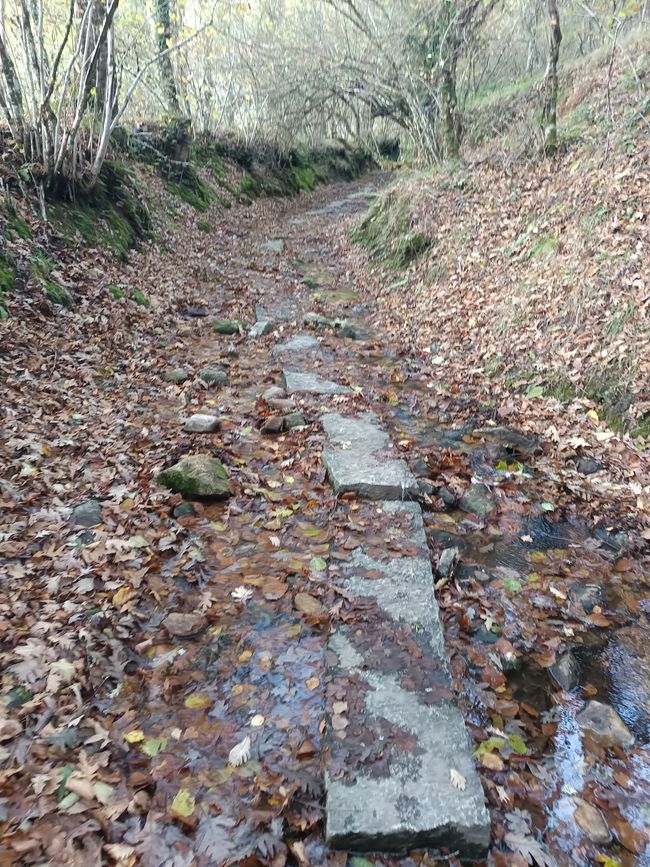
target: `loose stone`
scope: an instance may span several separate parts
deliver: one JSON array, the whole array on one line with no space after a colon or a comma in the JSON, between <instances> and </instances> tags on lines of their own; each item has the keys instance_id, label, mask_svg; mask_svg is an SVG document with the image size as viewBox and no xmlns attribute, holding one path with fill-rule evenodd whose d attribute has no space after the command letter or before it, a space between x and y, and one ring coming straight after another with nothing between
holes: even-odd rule
<instances>
[{"instance_id":1,"label":"loose stone","mask_svg":"<svg viewBox=\"0 0 650 867\"><path fill-rule=\"evenodd\" d=\"M595 845L607 845L611 840L611 835L601 812L595 807L576 795L573 799L576 808L573 817L577 825L589 838Z\"/></svg>"},{"instance_id":2,"label":"loose stone","mask_svg":"<svg viewBox=\"0 0 650 867\"><path fill-rule=\"evenodd\" d=\"M218 418L209 414L198 413L191 416L184 422L184 430L191 433L211 433L217 431L220 426L220 422Z\"/></svg>"},{"instance_id":3,"label":"loose stone","mask_svg":"<svg viewBox=\"0 0 650 867\"><path fill-rule=\"evenodd\" d=\"M283 419L284 425L286 429L291 429L305 426L306 422L303 413L297 411L286 414Z\"/></svg>"},{"instance_id":4,"label":"loose stone","mask_svg":"<svg viewBox=\"0 0 650 867\"><path fill-rule=\"evenodd\" d=\"M286 393L284 389L277 386L271 386L263 392L262 397L266 401L279 398L281 399L286 398Z\"/></svg>"},{"instance_id":5,"label":"loose stone","mask_svg":"<svg viewBox=\"0 0 650 867\"><path fill-rule=\"evenodd\" d=\"M273 332L275 328L274 323L270 320L260 320L251 327L248 335L252 338L259 338L267 335Z\"/></svg>"},{"instance_id":6,"label":"loose stone","mask_svg":"<svg viewBox=\"0 0 650 867\"><path fill-rule=\"evenodd\" d=\"M350 393L351 389L329 380L323 379L312 373L289 370L283 370L283 380L287 394L301 393L324 394L339 394Z\"/></svg>"},{"instance_id":7,"label":"loose stone","mask_svg":"<svg viewBox=\"0 0 650 867\"><path fill-rule=\"evenodd\" d=\"M276 345L272 351L273 356L277 357L283 354L305 355L309 355L320 352L320 342L314 337L310 335L297 335L285 343Z\"/></svg>"},{"instance_id":8,"label":"loose stone","mask_svg":"<svg viewBox=\"0 0 650 867\"><path fill-rule=\"evenodd\" d=\"M262 434L269 435L278 433L282 431L284 426L283 418L280 416L268 416L263 422L260 429Z\"/></svg>"},{"instance_id":9,"label":"loose stone","mask_svg":"<svg viewBox=\"0 0 650 867\"><path fill-rule=\"evenodd\" d=\"M182 368L178 368L168 372L165 376L165 380L172 382L176 384L181 384L188 380L189 374Z\"/></svg>"},{"instance_id":10,"label":"loose stone","mask_svg":"<svg viewBox=\"0 0 650 867\"><path fill-rule=\"evenodd\" d=\"M243 327L243 323L238 320L226 319L215 319L212 323L212 329L219 334L230 335L239 334Z\"/></svg>"},{"instance_id":11,"label":"loose stone","mask_svg":"<svg viewBox=\"0 0 650 867\"><path fill-rule=\"evenodd\" d=\"M206 618L202 615L187 613L176 612L169 615L161 622L169 634L175 637L188 638L198 634L207 624Z\"/></svg>"},{"instance_id":12,"label":"loose stone","mask_svg":"<svg viewBox=\"0 0 650 867\"><path fill-rule=\"evenodd\" d=\"M194 516L196 512L191 502L185 501L175 506L172 513L175 518L180 518L190 516Z\"/></svg>"},{"instance_id":13,"label":"loose stone","mask_svg":"<svg viewBox=\"0 0 650 867\"><path fill-rule=\"evenodd\" d=\"M228 382L228 376L226 372L222 370L210 368L204 368L198 373L198 378L209 385L221 385Z\"/></svg>"},{"instance_id":14,"label":"loose stone","mask_svg":"<svg viewBox=\"0 0 650 867\"><path fill-rule=\"evenodd\" d=\"M210 455L201 454L188 457L158 475L156 482L169 488L175 493L179 493L187 499L225 499L231 495L227 472L220 461Z\"/></svg>"},{"instance_id":15,"label":"loose stone","mask_svg":"<svg viewBox=\"0 0 650 867\"><path fill-rule=\"evenodd\" d=\"M101 504L95 499L90 499L75 507L72 512L72 520L76 525L88 528L96 525L102 523Z\"/></svg>"},{"instance_id":16,"label":"loose stone","mask_svg":"<svg viewBox=\"0 0 650 867\"><path fill-rule=\"evenodd\" d=\"M484 517L491 513L495 508L495 504L491 496L489 488L483 484L478 483L471 485L467 492L461 498L458 504L459 508L465 512L475 514L480 517Z\"/></svg>"},{"instance_id":17,"label":"loose stone","mask_svg":"<svg viewBox=\"0 0 650 867\"><path fill-rule=\"evenodd\" d=\"M612 747L629 748L634 744L635 740L634 736L627 727L621 718L611 706L593 700L588 702L585 709L578 715L576 719L583 732L596 742L605 748Z\"/></svg>"},{"instance_id":18,"label":"loose stone","mask_svg":"<svg viewBox=\"0 0 650 867\"><path fill-rule=\"evenodd\" d=\"M548 670L552 677L562 690L569 691L573 689L578 683L580 670L576 659L570 650L561 656L553 666Z\"/></svg>"}]
</instances>

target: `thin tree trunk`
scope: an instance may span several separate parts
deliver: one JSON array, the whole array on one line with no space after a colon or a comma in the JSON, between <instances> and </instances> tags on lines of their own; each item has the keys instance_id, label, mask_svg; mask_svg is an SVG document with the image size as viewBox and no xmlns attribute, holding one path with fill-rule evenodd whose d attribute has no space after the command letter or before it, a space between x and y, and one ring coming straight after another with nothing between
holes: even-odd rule
<instances>
[{"instance_id":1,"label":"thin tree trunk","mask_svg":"<svg viewBox=\"0 0 650 867\"><path fill-rule=\"evenodd\" d=\"M170 11L170 0L155 0L155 4L158 29L157 41L159 54L159 65L168 109L173 116L179 116L181 112L180 107L177 88L174 75L174 71L170 53L165 51L172 45L172 29Z\"/></svg>"},{"instance_id":2,"label":"thin tree trunk","mask_svg":"<svg viewBox=\"0 0 650 867\"><path fill-rule=\"evenodd\" d=\"M549 155L554 153L557 149L557 114L558 92L558 66L560 47L562 37L559 14L556 0L547 0L547 10L549 18L550 36L548 59L544 82L544 97L541 120L544 146L544 151Z\"/></svg>"}]
</instances>

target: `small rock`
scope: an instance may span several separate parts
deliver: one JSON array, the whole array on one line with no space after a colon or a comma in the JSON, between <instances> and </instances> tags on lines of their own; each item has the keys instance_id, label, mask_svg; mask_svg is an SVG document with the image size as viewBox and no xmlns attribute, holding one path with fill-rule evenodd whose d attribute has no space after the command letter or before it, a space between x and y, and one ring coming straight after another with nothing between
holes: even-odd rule
<instances>
[{"instance_id":1,"label":"small rock","mask_svg":"<svg viewBox=\"0 0 650 867\"><path fill-rule=\"evenodd\" d=\"M457 498L449 489L443 486L437 490L437 495L446 505L451 506L455 506Z\"/></svg>"},{"instance_id":2,"label":"small rock","mask_svg":"<svg viewBox=\"0 0 650 867\"><path fill-rule=\"evenodd\" d=\"M220 422L218 418L209 414L198 413L191 416L184 422L184 430L191 433L211 433L217 431L220 426Z\"/></svg>"},{"instance_id":3,"label":"small rock","mask_svg":"<svg viewBox=\"0 0 650 867\"><path fill-rule=\"evenodd\" d=\"M188 380L189 374L185 370L181 368L177 368L170 371L164 377L166 381L172 382L176 384L181 384Z\"/></svg>"},{"instance_id":4,"label":"small rock","mask_svg":"<svg viewBox=\"0 0 650 867\"><path fill-rule=\"evenodd\" d=\"M306 424L305 418L302 412L293 412L287 413L283 418L284 425L287 430L299 427L304 427Z\"/></svg>"},{"instance_id":5,"label":"small rock","mask_svg":"<svg viewBox=\"0 0 650 867\"><path fill-rule=\"evenodd\" d=\"M448 578L453 572L459 557L460 553L458 548L446 548L440 555L438 563L437 570L441 578Z\"/></svg>"},{"instance_id":6,"label":"small rock","mask_svg":"<svg viewBox=\"0 0 650 867\"><path fill-rule=\"evenodd\" d=\"M467 492L461 498L458 504L459 508L465 512L475 514L480 517L484 517L491 513L495 509L495 505L490 493L490 489L484 484L477 483L471 485Z\"/></svg>"},{"instance_id":7,"label":"small rock","mask_svg":"<svg viewBox=\"0 0 650 867\"><path fill-rule=\"evenodd\" d=\"M412 468L414 473L418 475L425 476L429 473L430 469L429 464L422 458L418 458L415 462Z\"/></svg>"},{"instance_id":8,"label":"small rock","mask_svg":"<svg viewBox=\"0 0 650 867\"><path fill-rule=\"evenodd\" d=\"M208 316L207 311L203 308L189 305L181 311L181 315L190 318L202 318Z\"/></svg>"},{"instance_id":9,"label":"small rock","mask_svg":"<svg viewBox=\"0 0 650 867\"><path fill-rule=\"evenodd\" d=\"M477 631L474 636L480 641L485 644L490 645L496 644L500 636L496 633L491 630L489 630L482 626Z\"/></svg>"},{"instance_id":10,"label":"small rock","mask_svg":"<svg viewBox=\"0 0 650 867\"><path fill-rule=\"evenodd\" d=\"M189 499L205 498L212 499L223 499L229 497L231 493L227 473L221 462L210 455L200 454L188 457L158 475L157 482L169 488L175 493L179 493Z\"/></svg>"},{"instance_id":11,"label":"small rock","mask_svg":"<svg viewBox=\"0 0 650 867\"><path fill-rule=\"evenodd\" d=\"M96 525L102 523L101 505L96 499L90 499L75 507L72 512L72 520L76 525L88 528Z\"/></svg>"},{"instance_id":12,"label":"small rock","mask_svg":"<svg viewBox=\"0 0 650 867\"><path fill-rule=\"evenodd\" d=\"M283 418L280 416L268 416L263 422L260 429L262 434L268 435L271 434L275 434L281 432L283 428Z\"/></svg>"},{"instance_id":13,"label":"small rock","mask_svg":"<svg viewBox=\"0 0 650 867\"><path fill-rule=\"evenodd\" d=\"M277 357L285 353L302 354L309 353L309 354L320 351L320 344L316 337L309 335L297 335L285 343L275 346L272 351L273 356Z\"/></svg>"},{"instance_id":14,"label":"small rock","mask_svg":"<svg viewBox=\"0 0 650 867\"><path fill-rule=\"evenodd\" d=\"M273 322L269 320L260 320L251 327L248 335L253 338L259 338L267 335L273 332L275 328L275 326Z\"/></svg>"},{"instance_id":15,"label":"small rock","mask_svg":"<svg viewBox=\"0 0 650 867\"><path fill-rule=\"evenodd\" d=\"M209 385L221 385L228 382L228 376L226 372L222 370L210 368L203 368L198 375L199 379Z\"/></svg>"},{"instance_id":16,"label":"small rock","mask_svg":"<svg viewBox=\"0 0 650 867\"><path fill-rule=\"evenodd\" d=\"M334 321L323 315L315 312L307 312L303 319L304 324L317 328L333 328L335 325Z\"/></svg>"},{"instance_id":17,"label":"small rock","mask_svg":"<svg viewBox=\"0 0 650 867\"><path fill-rule=\"evenodd\" d=\"M589 838L595 845L607 845L611 840L611 835L602 814L598 809L581 798L574 796L573 801L576 808L573 817L577 825Z\"/></svg>"},{"instance_id":18,"label":"small rock","mask_svg":"<svg viewBox=\"0 0 650 867\"><path fill-rule=\"evenodd\" d=\"M597 461L587 458L579 458L576 462L576 470L585 475L590 475L602 470L602 466Z\"/></svg>"},{"instance_id":19,"label":"small rock","mask_svg":"<svg viewBox=\"0 0 650 867\"><path fill-rule=\"evenodd\" d=\"M298 592L294 599L294 604L297 610L303 613L313 616L318 616L324 613L325 609L321 602L316 598L305 592Z\"/></svg>"},{"instance_id":20,"label":"small rock","mask_svg":"<svg viewBox=\"0 0 650 867\"><path fill-rule=\"evenodd\" d=\"M230 335L239 334L243 327L243 325L239 320L225 319L215 319L212 323L212 329L219 334Z\"/></svg>"},{"instance_id":21,"label":"small rock","mask_svg":"<svg viewBox=\"0 0 650 867\"><path fill-rule=\"evenodd\" d=\"M186 638L196 635L206 627L207 621L203 615L177 612L169 615L161 622L169 634L175 637Z\"/></svg>"},{"instance_id":22,"label":"small rock","mask_svg":"<svg viewBox=\"0 0 650 867\"><path fill-rule=\"evenodd\" d=\"M571 651L566 651L549 670L550 675L562 690L569 691L573 689L578 683L580 670L577 661Z\"/></svg>"},{"instance_id":23,"label":"small rock","mask_svg":"<svg viewBox=\"0 0 650 867\"><path fill-rule=\"evenodd\" d=\"M425 479L418 479L417 483L419 491L423 494L431 497L436 495L436 489L432 483Z\"/></svg>"},{"instance_id":24,"label":"small rock","mask_svg":"<svg viewBox=\"0 0 650 867\"><path fill-rule=\"evenodd\" d=\"M267 401L278 398L282 399L286 397L286 393L284 389L277 386L271 386L263 392L262 397L265 401Z\"/></svg>"},{"instance_id":25,"label":"small rock","mask_svg":"<svg viewBox=\"0 0 650 867\"><path fill-rule=\"evenodd\" d=\"M178 518L189 516L194 516L196 512L192 504L188 501L184 501L173 508L173 517Z\"/></svg>"},{"instance_id":26,"label":"small rock","mask_svg":"<svg viewBox=\"0 0 650 867\"><path fill-rule=\"evenodd\" d=\"M612 707L594 700L590 700L584 709L576 718L579 725L585 734L604 747L617 747L624 748L631 747L635 741L634 735L630 731L620 717Z\"/></svg>"}]
</instances>

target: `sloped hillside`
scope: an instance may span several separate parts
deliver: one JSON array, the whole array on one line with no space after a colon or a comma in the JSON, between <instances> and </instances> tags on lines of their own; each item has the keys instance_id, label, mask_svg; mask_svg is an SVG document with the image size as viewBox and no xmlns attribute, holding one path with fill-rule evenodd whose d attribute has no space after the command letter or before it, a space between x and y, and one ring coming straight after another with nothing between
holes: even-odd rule
<instances>
[{"instance_id":1,"label":"sloped hillside","mask_svg":"<svg viewBox=\"0 0 650 867\"><path fill-rule=\"evenodd\" d=\"M595 63L580 76L567 76L560 120L564 138L559 156L541 160L532 153L514 159L503 147L522 131L516 129L517 109L511 105L512 125L467 154L463 164L401 177L373 206L353 236L371 255L349 249L357 267L365 261L383 309L405 341L429 353L441 380L454 381L462 393L505 404L535 401L528 409L532 415L562 411L594 412L614 430L648 438L650 415L650 101L639 96L639 82L631 82L628 66L617 68L609 99L604 69ZM492 118L505 116L494 101L489 103ZM530 100L530 90L508 99ZM642 87L650 85L647 62Z\"/></svg>"}]
</instances>

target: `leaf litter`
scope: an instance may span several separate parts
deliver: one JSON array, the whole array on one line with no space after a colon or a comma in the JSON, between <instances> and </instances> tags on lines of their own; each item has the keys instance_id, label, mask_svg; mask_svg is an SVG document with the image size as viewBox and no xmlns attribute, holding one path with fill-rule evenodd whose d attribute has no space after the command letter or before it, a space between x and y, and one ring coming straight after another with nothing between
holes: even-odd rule
<instances>
[{"instance_id":1,"label":"leaf litter","mask_svg":"<svg viewBox=\"0 0 650 867\"><path fill-rule=\"evenodd\" d=\"M332 229L331 217L302 216L315 202L339 199L351 189L334 187L293 203L264 202L215 219L212 236L194 231L192 211L183 208L177 235L166 235L167 254L147 246L122 267L98 252L98 269L151 294L150 311L107 300L100 284L86 281L78 311L55 321L34 306L12 325L1 364L7 389L6 462L0 547L9 576L0 593L0 629L4 667L1 737L2 832L7 864L66 863L66 851L104 853L115 862L151 864L341 864L339 856L323 848L322 727L327 689L324 648L330 618L355 616L336 569L362 541L378 560L403 553L402 533L384 530L373 506L343 497L337 509L320 467L318 414L329 406L353 412L372 401L417 475L429 483L423 498L432 562L450 541L460 544L460 561L449 581L437 589L456 699L465 714L493 821L493 863L565 864L568 856L631 864L648 843L638 807L648 795L639 769L647 760L641 733L632 751L608 751L591 742L563 760L563 745L576 742L575 716L589 695L609 696L607 684L584 681L572 693L551 685L547 673L567 649L594 643L605 654L615 632L648 612L647 569L638 547L612 548L613 529L642 534L647 485L638 452L629 440L604 430L587 402L562 413L542 396L520 398L484 380L466 361L433 374L430 354L404 338L405 310L398 327L364 315L368 334L354 344L324 334L321 375L337 378L344 361L353 394L297 401L308 426L268 438L259 431L269 411L258 392L279 381L279 366L270 353L272 341L294 333L301 309L320 304L300 281L311 257L304 252L306 234L334 275L318 296L352 281L361 292L381 278L344 240L354 209ZM200 444L227 467L235 494L226 503L193 503L193 514L173 517L180 500L154 484L156 473L198 447L178 422L188 408L220 417L222 427ZM218 337L202 321L187 321L180 311L189 305L209 306L216 315L252 321L254 303L272 304L281 297L294 306L279 335L252 345L244 336ZM615 841L606 854L563 813L562 789L574 788L603 813ZM496 422L542 438L543 450L520 465L474 431ZM229 384L217 390L165 382L165 372L180 365L196 371L215 361L229 368ZM496 506L486 517L456 508L472 481L485 481ZM255 248L282 222L288 258L265 260ZM356 694L334 695L334 728L344 733L354 719ZM88 530L75 525L70 510L93 497L102 517ZM585 446L606 468L585 479L571 467ZM61 267L80 277L87 253L79 247ZM434 864L432 853L418 852L409 863ZM373 855L374 863L399 864L405 859ZM567 767L579 757L583 770L578 777ZM385 732L399 744L408 732ZM382 642L399 641L381 627ZM583 587L596 586L595 605ZM352 315L339 300L337 313Z\"/></svg>"}]
</instances>

